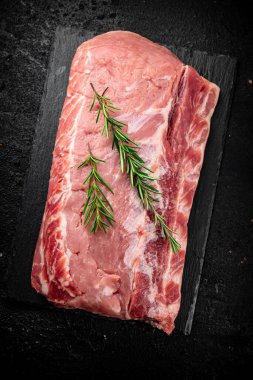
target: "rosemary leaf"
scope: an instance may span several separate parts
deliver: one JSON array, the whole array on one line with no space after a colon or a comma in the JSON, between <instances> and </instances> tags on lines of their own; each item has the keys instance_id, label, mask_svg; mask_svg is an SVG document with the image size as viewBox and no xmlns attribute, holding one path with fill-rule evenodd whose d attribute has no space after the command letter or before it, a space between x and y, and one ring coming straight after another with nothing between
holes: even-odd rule
<instances>
[{"instance_id":1,"label":"rosemary leaf","mask_svg":"<svg viewBox=\"0 0 253 380\"><path fill-rule=\"evenodd\" d=\"M102 185L113 194L113 191L109 185L105 181L98 172L97 167L98 164L105 161L97 158L93 155L89 146L90 153L88 158L81 163L78 167L79 170L85 166L91 166L91 171L85 179L83 184L87 184L87 197L82 210L83 218L83 222L86 228L92 221L92 224L90 230L92 233L96 233L100 229L106 233L106 229L111 226L112 226L115 221L114 217L112 213L113 209L109 201L100 186ZM92 109L94 105L95 101L94 101L90 109ZM109 224L105 223L106 220Z\"/></svg>"}]
</instances>

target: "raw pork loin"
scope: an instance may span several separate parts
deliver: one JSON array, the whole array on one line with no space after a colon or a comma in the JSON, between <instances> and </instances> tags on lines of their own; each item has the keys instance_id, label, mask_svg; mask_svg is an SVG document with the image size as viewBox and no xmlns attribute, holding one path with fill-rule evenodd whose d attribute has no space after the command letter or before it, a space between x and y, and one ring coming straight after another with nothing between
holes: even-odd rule
<instances>
[{"instance_id":1,"label":"raw pork loin","mask_svg":"<svg viewBox=\"0 0 253 380\"><path fill-rule=\"evenodd\" d=\"M124 319L137 319L146 321L170 334L174 327L174 322L180 307L180 293L187 241L187 224L203 160L205 147L209 132L210 120L218 98L219 88L202 77L191 67L185 65L169 50L137 34L124 31L115 31L100 35L85 42L78 48L72 63L68 89L60 120L53 156L47 201L36 248L32 272L32 286L56 305L68 308L79 308L104 315ZM168 225L175 230L182 247L179 253L173 253L169 244L157 231L152 220L143 208L137 193L130 185L128 176L120 172L118 151L111 149L111 141L100 135L102 121L96 125L96 108L89 112L93 96L90 81L100 94L109 85L107 96L121 109L115 116L129 125L125 130L142 148L140 153L148 165L161 180L156 184L163 194L157 208L165 217ZM85 187L82 183L90 168L77 170L77 166L88 156L88 142L94 155L107 161L98 167L102 175L115 191L115 195L107 194L114 209L116 224L105 233L98 231L94 236L82 223L81 213L86 195Z\"/></svg>"}]
</instances>

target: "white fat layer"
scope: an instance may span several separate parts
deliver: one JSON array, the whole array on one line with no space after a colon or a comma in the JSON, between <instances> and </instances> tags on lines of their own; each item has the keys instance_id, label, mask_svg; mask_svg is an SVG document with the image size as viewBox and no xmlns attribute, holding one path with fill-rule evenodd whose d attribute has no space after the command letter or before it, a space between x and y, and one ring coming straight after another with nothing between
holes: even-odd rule
<instances>
[{"instance_id":1,"label":"white fat layer","mask_svg":"<svg viewBox=\"0 0 253 380\"><path fill-rule=\"evenodd\" d=\"M160 78L159 79L170 81L172 76L168 75L166 75Z\"/></svg>"},{"instance_id":2,"label":"white fat layer","mask_svg":"<svg viewBox=\"0 0 253 380\"><path fill-rule=\"evenodd\" d=\"M136 81L135 81L130 85L125 87L125 89L128 93L129 92L135 89L136 87Z\"/></svg>"},{"instance_id":3,"label":"white fat layer","mask_svg":"<svg viewBox=\"0 0 253 380\"><path fill-rule=\"evenodd\" d=\"M205 114L206 109L209 99L210 96L213 96L213 94L214 93L210 92L205 96L205 98L203 102L199 108L198 110L198 114L203 116L204 112ZM210 121L211 117L214 111L215 110L211 107L210 108L209 113L205 118L209 123ZM217 87L217 92L219 92L218 88Z\"/></svg>"},{"instance_id":4,"label":"white fat layer","mask_svg":"<svg viewBox=\"0 0 253 380\"><path fill-rule=\"evenodd\" d=\"M152 115L147 114L143 113L143 114L136 116L136 117L133 122L129 122L128 125L128 132L129 134L134 133L141 129L143 127L144 123L148 122L152 117ZM127 114L125 114L120 117L123 120L127 120Z\"/></svg>"},{"instance_id":5,"label":"white fat layer","mask_svg":"<svg viewBox=\"0 0 253 380\"><path fill-rule=\"evenodd\" d=\"M42 248L42 245L40 245L39 251L40 257L41 261L40 259L40 263L43 267L44 261L44 252ZM42 241L43 237L43 231L41 231L40 238ZM41 276L41 273L40 274Z\"/></svg>"},{"instance_id":6,"label":"white fat layer","mask_svg":"<svg viewBox=\"0 0 253 380\"><path fill-rule=\"evenodd\" d=\"M111 306L112 311L117 315L120 313L121 309L120 303L118 301L115 305Z\"/></svg>"},{"instance_id":7,"label":"white fat layer","mask_svg":"<svg viewBox=\"0 0 253 380\"><path fill-rule=\"evenodd\" d=\"M68 259L70 260L70 259L72 255L72 253L69 248L67 248L65 253ZM66 217L65 219L65 227L64 225L65 231L67 227L66 222Z\"/></svg>"},{"instance_id":8,"label":"white fat layer","mask_svg":"<svg viewBox=\"0 0 253 380\"><path fill-rule=\"evenodd\" d=\"M201 105L198 109L198 110L197 114L200 115L202 115L204 112L206 108L207 103L209 98L209 94L206 96L205 97L202 104Z\"/></svg>"},{"instance_id":9,"label":"white fat layer","mask_svg":"<svg viewBox=\"0 0 253 380\"><path fill-rule=\"evenodd\" d=\"M64 112L62 117L64 121L65 120L68 119L69 115L73 112L73 110L79 102L79 105L83 100L85 97L85 95L77 93L74 95L75 96L70 98L71 106L68 112L68 114L66 114L66 111ZM75 126L76 124L76 118L74 124ZM71 144L71 146L73 142L73 138ZM77 118L79 114L78 112L77 116ZM79 108L82 109L82 107ZM76 134L76 131L75 132ZM74 139L74 136L73 137Z\"/></svg>"},{"instance_id":10,"label":"white fat layer","mask_svg":"<svg viewBox=\"0 0 253 380\"><path fill-rule=\"evenodd\" d=\"M44 279L41 283L41 290L44 295L47 295L49 290L49 287L46 281Z\"/></svg>"},{"instance_id":11,"label":"white fat layer","mask_svg":"<svg viewBox=\"0 0 253 380\"><path fill-rule=\"evenodd\" d=\"M41 270L39 274L39 277L41 285L41 289L43 293L43 294L47 295L48 293L49 288L46 280L43 275L43 270ZM45 261L44 256L44 252L42 248L43 247L41 243L39 249L40 261L41 268L45 267L44 266ZM41 242L43 241L43 229L42 227L40 234L40 236ZM45 216L45 212L44 212L42 224L42 226L44 226Z\"/></svg>"},{"instance_id":12,"label":"white fat layer","mask_svg":"<svg viewBox=\"0 0 253 380\"><path fill-rule=\"evenodd\" d=\"M52 197L50 199L50 203L53 202L51 203L55 203L61 198L62 194L61 193L57 193Z\"/></svg>"},{"instance_id":13,"label":"white fat layer","mask_svg":"<svg viewBox=\"0 0 253 380\"><path fill-rule=\"evenodd\" d=\"M77 125L83 110L80 96L78 99L79 107L79 109L73 125L73 131L74 131L72 136L71 141L69 148L69 161L70 167L74 167L74 154L73 156L74 146L75 142L77 133ZM70 170L68 170L65 177L66 179L66 187L68 190L65 195L66 199L70 199L72 192L72 185L70 175ZM67 221L66 216L62 211L61 215L62 221L61 231L62 229L62 239L65 240L67 235ZM70 255L70 252L65 252L66 255L69 259ZM76 103L75 101L75 105L76 107Z\"/></svg>"},{"instance_id":14,"label":"white fat layer","mask_svg":"<svg viewBox=\"0 0 253 380\"><path fill-rule=\"evenodd\" d=\"M115 289L110 287L111 286L107 286L103 289L102 294L105 296L111 296L115 291Z\"/></svg>"},{"instance_id":15,"label":"white fat layer","mask_svg":"<svg viewBox=\"0 0 253 380\"><path fill-rule=\"evenodd\" d=\"M91 52L88 48L87 51L86 58L85 62L85 65L89 63L90 61L91 63Z\"/></svg>"}]
</instances>

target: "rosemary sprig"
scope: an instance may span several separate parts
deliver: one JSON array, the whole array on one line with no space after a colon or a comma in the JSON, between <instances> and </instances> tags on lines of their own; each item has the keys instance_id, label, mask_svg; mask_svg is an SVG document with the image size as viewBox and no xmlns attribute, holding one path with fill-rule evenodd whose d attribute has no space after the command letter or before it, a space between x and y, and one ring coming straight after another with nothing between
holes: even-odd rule
<instances>
[{"instance_id":1,"label":"rosemary sprig","mask_svg":"<svg viewBox=\"0 0 253 380\"><path fill-rule=\"evenodd\" d=\"M77 169L81 169L85 166L91 165L91 171L85 179L83 183L87 183L87 198L84 205L82 212L84 216L84 220L83 221L86 228L91 221L92 223L90 230L92 233L96 233L98 229L102 229L106 234L106 229L111 226L115 220L113 214L113 209L109 201L102 190L100 186L102 185L113 194L113 192L111 188L104 180L98 172L97 167L98 164L104 161L95 157L92 153L89 146L89 154L88 158L79 165Z\"/></svg>"},{"instance_id":2,"label":"rosemary sprig","mask_svg":"<svg viewBox=\"0 0 253 380\"><path fill-rule=\"evenodd\" d=\"M103 91L102 95L98 94L92 83L91 84L94 94L93 100L90 108L90 112L93 109L96 99L100 105L97 113L96 122L97 123L102 112L104 120L101 132L102 136L104 133L108 139L109 137L109 133L112 132L112 150L115 146L118 151L120 158L120 162L122 173L126 172L129 175L131 186L136 188L144 208L153 212L155 225L160 226L162 235L163 237L167 238L171 245L173 252L178 252L181 247L180 245L172 235L177 233L166 225L165 218L155 210L154 203L159 201L157 197L160 193L151 183L159 179L153 177L148 173L154 173L145 164L143 160L137 152L140 148L138 144L134 141L122 130L127 124L118 120L110 115L120 108L115 107L110 99L104 96L108 88L108 87Z\"/></svg>"}]
</instances>

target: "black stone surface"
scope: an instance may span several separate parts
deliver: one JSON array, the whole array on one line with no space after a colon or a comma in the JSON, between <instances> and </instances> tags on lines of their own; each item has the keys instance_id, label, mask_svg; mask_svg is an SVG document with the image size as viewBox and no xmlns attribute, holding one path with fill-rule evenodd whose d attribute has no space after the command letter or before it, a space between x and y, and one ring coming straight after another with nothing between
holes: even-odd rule
<instances>
[{"instance_id":1,"label":"black stone surface","mask_svg":"<svg viewBox=\"0 0 253 380\"><path fill-rule=\"evenodd\" d=\"M193 327L191 335L186 337L178 333L168 336L145 325L133 328L131 339L125 332L125 322L112 323L110 319L103 319L103 333L96 331L96 327L102 319L85 313L71 312L54 309L46 310L8 302L2 300L0 310L1 356L8 371L15 374L50 375L69 378L91 378L96 374L135 373L139 370L151 376L188 379L193 378L224 378L232 374L242 374L253 359L253 318L252 195L252 178L253 64L252 44L253 38L252 14L242 1L237 6L228 1L181 1L76 1L1 1L1 22L0 29L1 43L0 60L1 78L0 82L1 154L1 233L0 274L2 279L6 271L6 259L11 251L11 245L21 199L24 176L29 164L30 151L46 73L50 47L57 25L74 26L99 32L115 29L128 29L165 43L216 53L229 54L238 58L239 67L234 99L206 253ZM82 327L85 322L89 329L83 331Z\"/></svg>"},{"instance_id":2,"label":"black stone surface","mask_svg":"<svg viewBox=\"0 0 253 380\"><path fill-rule=\"evenodd\" d=\"M7 297L19 301L41 305L45 305L45 299L32 290L30 277L32 262L46 200L55 139L61 111L66 94L71 63L77 47L83 42L96 35L95 31L83 31L76 28L57 27L52 49L37 122L29 167L23 190L23 195L20 214L17 220L17 227L9 262L6 279L7 289L6 293ZM214 113L203 164L188 224L189 231L182 287L182 298L179 314L176 320L176 328L186 334L190 333L192 326L205 252L219 173L230 110L234 86L236 59L224 55L210 56L206 52L194 51L184 48L169 47L184 63L192 66L203 76L220 87L219 100ZM126 334L131 336L132 328L129 324ZM96 326L96 330L103 329L103 325ZM85 324L82 330L86 330Z\"/></svg>"}]
</instances>

